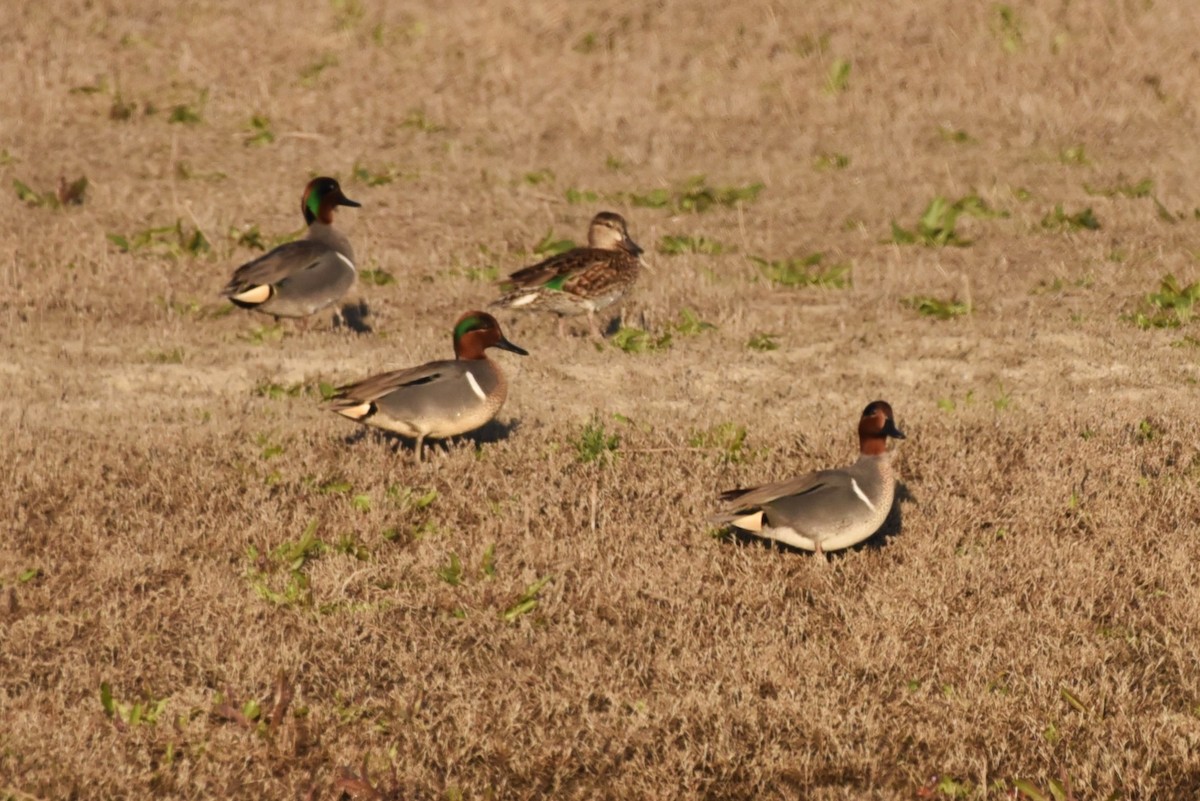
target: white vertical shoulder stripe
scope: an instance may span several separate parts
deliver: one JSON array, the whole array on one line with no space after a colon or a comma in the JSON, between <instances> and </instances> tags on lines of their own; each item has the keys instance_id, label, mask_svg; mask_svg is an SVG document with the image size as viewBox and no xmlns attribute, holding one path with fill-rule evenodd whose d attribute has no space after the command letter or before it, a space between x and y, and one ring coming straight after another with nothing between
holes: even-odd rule
<instances>
[{"instance_id":1,"label":"white vertical shoulder stripe","mask_svg":"<svg viewBox=\"0 0 1200 801\"><path fill-rule=\"evenodd\" d=\"M486 395L473 375L468 369L465 373L467 380L474 394L482 400L486 400Z\"/></svg>"},{"instance_id":2,"label":"white vertical shoulder stripe","mask_svg":"<svg viewBox=\"0 0 1200 801\"><path fill-rule=\"evenodd\" d=\"M354 271L355 266L351 260L343 254L335 251L336 256Z\"/></svg>"},{"instance_id":3,"label":"white vertical shoulder stripe","mask_svg":"<svg viewBox=\"0 0 1200 801\"><path fill-rule=\"evenodd\" d=\"M866 505L873 513L876 509L875 506L863 491L854 478L851 478L851 485L854 492Z\"/></svg>"}]
</instances>

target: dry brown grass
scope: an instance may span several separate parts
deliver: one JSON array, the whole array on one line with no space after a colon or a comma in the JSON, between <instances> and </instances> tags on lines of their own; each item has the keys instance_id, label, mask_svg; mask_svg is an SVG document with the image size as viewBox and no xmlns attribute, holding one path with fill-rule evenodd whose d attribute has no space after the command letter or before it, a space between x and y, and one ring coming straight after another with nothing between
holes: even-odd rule
<instances>
[{"instance_id":1,"label":"dry brown grass","mask_svg":"<svg viewBox=\"0 0 1200 801\"><path fill-rule=\"evenodd\" d=\"M1141 330L1123 319L1166 273L1198 280L1197 17L1190 1L1013 4L1020 40L986 3L578 3L298 4L70 0L4 4L0 33L10 65L0 76L0 339L7 390L0 404L0 798L995 798L1068 786L1073 798L1188 799L1200 794L1200 464L1196 393L1199 327ZM722 254L658 254L627 308L627 321L662 333L688 308L717 329L675 337L669 350L638 354L556 339L550 319L505 317L506 333L534 356L499 356L514 385L498 426L415 465L407 447L317 410L319 385L448 355L453 318L494 295L470 270L519 268L547 230L579 240L592 213L608 206L626 215L634 238L653 251L665 235L699 235L726 245ZM829 560L714 538L705 523L718 490L849 460L856 413L878 396L891 401L908 436L895 457L908 492L889 536ZM232 268L255 253L228 236L255 223L268 240L296 229L298 191L316 173L334 174L364 207L340 215L366 266L389 271L395 284L364 287L373 335L316 329L255 343L258 317L219 315L216 294ZM891 220L910 228L932 197L975 194L1009 217L958 221L969 248L888 245ZM757 199L696 214L639 207L624 199L567 204L567 189L611 195L675 187L701 173L714 188L765 184ZM780 259L816 252L852 265L853 287L792 289L768 284L749 256ZM178 222L207 236L212 251L193 256L171 242L125 254L105 237ZM14 179L42 192L83 174L92 182L83 205L57 210L16 201ZM947 322L919 316L900 300L920 295L971 300L973 313ZM590 423L621 439L611 458L583 463L574 445ZM1100 231L1047 231L1040 222L1055 207L1094 210ZM696 435L724 424L747 431L739 461ZM292 576L286 549L310 530L322 543ZM1155 198L1094 194L1150 178ZM853 65L844 92L824 89L837 58ZM253 115L267 117L274 142L247 146ZM156 722L131 722L128 705L162 702ZM174 106L196 104L199 123L168 123ZM777 334L777 351L746 347L759 333ZM533 609L518 606L528 588L547 576ZM816 169L820 157L848 155L845 169ZM117 712L102 709L100 684L111 685ZM372 187L354 168L395 179Z\"/></svg>"}]
</instances>

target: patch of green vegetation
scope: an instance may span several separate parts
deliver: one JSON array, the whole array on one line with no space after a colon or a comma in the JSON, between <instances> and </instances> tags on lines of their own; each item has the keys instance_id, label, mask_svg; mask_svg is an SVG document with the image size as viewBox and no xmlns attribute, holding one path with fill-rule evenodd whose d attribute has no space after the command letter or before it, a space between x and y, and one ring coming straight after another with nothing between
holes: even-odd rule
<instances>
[{"instance_id":1,"label":"patch of green vegetation","mask_svg":"<svg viewBox=\"0 0 1200 801\"><path fill-rule=\"evenodd\" d=\"M770 261L753 255L749 259L758 265L765 278L771 282L781 286L797 288L813 286L825 288L841 289L849 287L852 283L850 263L838 263L827 266L822 266L825 254L821 252L815 252L805 256L775 261Z\"/></svg>"},{"instance_id":2,"label":"patch of green vegetation","mask_svg":"<svg viewBox=\"0 0 1200 801\"><path fill-rule=\"evenodd\" d=\"M724 422L704 430L693 431L688 438L688 443L690 447L717 450L725 463L737 463L743 461L746 457L745 443L747 434L746 427L730 422Z\"/></svg>"},{"instance_id":3,"label":"patch of green vegetation","mask_svg":"<svg viewBox=\"0 0 1200 801\"><path fill-rule=\"evenodd\" d=\"M624 161L617 157L610 154L611 155L606 156L605 163L606 168L612 171L619 171L624 169L625 165Z\"/></svg>"},{"instance_id":4,"label":"patch of green vegetation","mask_svg":"<svg viewBox=\"0 0 1200 801\"><path fill-rule=\"evenodd\" d=\"M755 333L748 341L746 346L750 349L760 351L772 351L777 350L780 346L777 340L779 335L771 333Z\"/></svg>"},{"instance_id":5,"label":"patch of green vegetation","mask_svg":"<svg viewBox=\"0 0 1200 801\"><path fill-rule=\"evenodd\" d=\"M275 142L275 136L268 117L256 114L251 117L247 129L247 134L243 140L244 146L261 146Z\"/></svg>"},{"instance_id":6,"label":"patch of green vegetation","mask_svg":"<svg viewBox=\"0 0 1200 801\"><path fill-rule=\"evenodd\" d=\"M469 267L464 270L463 274L469 281L490 283L498 280L499 276L499 270L494 264L481 267Z\"/></svg>"},{"instance_id":7,"label":"patch of green vegetation","mask_svg":"<svg viewBox=\"0 0 1200 801\"><path fill-rule=\"evenodd\" d=\"M108 682L100 682L100 702L106 716L128 726L146 725L151 726L155 725L166 709L168 703L167 699L155 699L149 696L140 701L126 703L115 701L111 686Z\"/></svg>"},{"instance_id":8,"label":"patch of green vegetation","mask_svg":"<svg viewBox=\"0 0 1200 801\"><path fill-rule=\"evenodd\" d=\"M943 125L938 128L939 136L945 141L957 144L977 144L978 140L966 131L962 129L957 129Z\"/></svg>"},{"instance_id":9,"label":"patch of green vegetation","mask_svg":"<svg viewBox=\"0 0 1200 801\"><path fill-rule=\"evenodd\" d=\"M351 482L340 477L332 478L315 485L316 491L323 494L347 494L351 492L353 488Z\"/></svg>"},{"instance_id":10,"label":"patch of green vegetation","mask_svg":"<svg viewBox=\"0 0 1200 801\"><path fill-rule=\"evenodd\" d=\"M956 231L957 220L961 214L984 219L1009 216L1008 211L995 209L977 195L967 195L952 203L942 196L935 197L927 206L914 229L904 229L893 220L891 242L897 244L918 244L941 247L947 246L964 247L971 245L971 241L962 238Z\"/></svg>"},{"instance_id":11,"label":"patch of green vegetation","mask_svg":"<svg viewBox=\"0 0 1200 801\"><path fill-rule=\"evenodd\" d=\"M310 88L314 87L320 77L325 70L338 64L338 59L333 54L324 54L314 62L302 68L298 73L299 79L299 83L306 88Z\"/></svg>"},{"instance_id":12,"label":"patch of green vegetation","mask_svg":"<svg viewBox=\"0 0 1200 801\"><path fill-rule=\"evenodd\" d=\"M918 314L942 320L947 320L952 318L969 314L972 310L969 305L956 299L944 300L928 296L913 296L902 299L901 303L906 306L915 310Z\"/></svg>"},{"instance_id":13,"label":"patch of green vegetation","mask_svg":"<svg viewBox=\"0 0 1200 801\"><path fill-rule=\"evenodd\" d=\"M1099 230L1101 226L1099 220L1095 216L1090 206L1074 214L1069 214L1065 212L1061 204L1057 204L1052 211L1047 213L1041 220L1041 227L1047 230Z\"/></svg>"},{"instance_id":14,"label":"patch of green vegetation","mask_svg":"<svg viewBox=\"0 0 1200 801\"><path fill-rule=\"evenodd\" d=\"M176 161L174 168L175 176L180 180L201 180L215 182L224 180L228 177L226 173L219 171L200 172L195 170L188 161Z\"/></svg>"},{"instance_id":15,"label":"patch of green vegetation","mask_svg":"<svg viewBox=\"0 0 1200 801\"><path fill-rule=\"evenodd\" d=\"M715 325L702 321L692 309L685 308L680 311L679 320L668 325L667 329L659 333L653 333L638 328L622 326L613 336L610 341L613 346L629 354L645 353L670 349L676 334L690 336L716 329Z\"/></svg>"},{"instance_id":16,"label":"patch of green vegetation","mask_svg":"<svg viewBox=\"0 0 1200 801\"><path fill-rule=\"evenodd\" d=\"M355 27L363 20L365 13L361 0L330 0L330 4L334 14L335 27L339 31L346 31Z\"/></svg>"},{"instance_id":17,"label":"patch of green vegetation","mask_svg":"<svg viewBox=\"0 0 1200 801\"><path fill-rule=\"evenodd\" d=\"M942 796L949 798L970 798L974 793L974 786L968 781L957 779L948 775L942 775L939 778L934 789Z\"/></svg>"},{"instance_id":18,"label":"patch of green vegetation","mask_svg":"<svg viewBox=\"0 0 1200 801\"><path fill-rule=\"evenodd\" d=\"M1180 339L1172 342L1170 347L1181 348L1200 348L1200 338L1190 335L1185 335Z\"/></svg>"},{"instance_id":19,"label":"patch of green vegetation","mask_svg":"<svg viewBox=\"0 0 1200 801\"><path fill-rule=\"evenodd\" d=\"M549 258L567 251L576 248L577 244L571 239L555 239L552 228L546 234L533 249L534 254Z\"/></svg>"},{"instance_id":20,"label":"patch of green vegetation","mask_svg":"<svg viewBox=\"0 0 1200 801\"><path fill-rule=\"evenodd\" d=\"M208 97L208 89L201 89L194 103L182 103L174 105L167 119L168 124L198 125L203 121L203 113Z\"/></svg>"},{"instance_id":21,"label":"patch of green vegetation","mask_svg":"<svg viewBox=\"0 0 1200 801\"><path fill-rule=\"evenodd\" d=\"M284 335L284 329L282 323L257 326L249 331L239 335L239 339L255 345L262 345L272 342L277 342L281 341Z\"/></svg>"},{"instance_id":22,"label":"patch of green vegetation","mask_svg":"<svg viewBox=\"0 0 1200 801\"><path fill-rule=\"evenodd\" d=\"M69 206L80 205L84 202L89 183L86 175L72 181L61 179L56 189L42 192L37 191L18 179L13 179L13 187L19 200L29 206L59 209Z\"/></svg>"},{"instance_id":23,"label":"patch of green vegetation","mask_svg":"<svg viewBox=\"0 0 1200 801\"><path fill-rule=\"evenodd\" d=\"M1089 166L1091 163L1087 156L1085 145L1078 143L1063 148L1059 153L1059 161L1065 165L1074 166Z\"/></svg>"},{"instance_id":24,"label":"patch of green vegetation","mask_svg":"<svg viewBox=\"0 0 1200 801\"><path fill-rule=\"evenodd\" d=\"M624 197L634 206L651 208L670 209L678 213L685 212L702 213L716 206L732 207L740 203L754 201L766 186L759 182L743 186L714 187L707 182L705 175L691 177L675 190L662 188L640 193L630 193Z\"/></svg>"},{"instance_id":25,"label":"patch of green vegetation","mask_svg":"<svg viewBox=\"0 0 1200 801\"><path fill-rule=\"evenodd\" d=\"M852 66L849 60L843 59L836 59L830 66L826 78L824 88L827 94L836 95L848 89Z\"/></svg>"},{"instance_id":26,"label":"patch of green vegetation","mask_svg":"<svg viewBox=\"0 0 1200 801\"><path fill-rule=\"evenodd\" d=\"M598 462L602 464L614 458L620 444L620 434L610 434L606 429L603 422L597 417L593 417L589 422L585 424L573 442L578 461L582 463Z\"/></svg>"},{"instance_id":27,"label":"patch of green vegetation","mask_svg":"<svg viewBox=\"0 0 1200 801\"><path fill-rule=\"evenodd\" d=\"M596 203L599 199L599 194L590 190L579 190L572 187L565 190L565 198L568 204L575 205Z\"/></svg>"},{"instance_id":28,"label":"patch of green vegetation","mask_svg":"<svg viewBox=\"0 0 1200 801\"><path fill-rule=\"evenodd\" d=\"M610 341L613 346L627 353L635 354L663 350L670 347L672 338L669 331L657 336L640 328L622 326L613 336Z\"/></svg>"},{"instance_id":29,"label":"patch of green vegetation","mask_svg":"<svg viewBox=\"0 0 1200 801\"><path fill-rule=\"evenodd\" d=\"M244 577L258 596L269 603L281 606L310 606L312 601L309 578L304 571L306 565L328 551L328 546L316 536L317 521L313 520L297 541L285 541L265 555L254 546L248 546L245 556L249 564Z\"/></svg>"},{"instance_id":30,"label":"patch of green vegetation","mask_svg":"<svg viewBox=\"0 0 1200 801\"><path fill-rule=\"evenodd\" d=\"M1040 279L1030 291L1029 295L1059 294L1068 287L1089 289L1095 281L1092 275L1087 275L1067 281L1060 277L1056 277L1052 280Z\"/></svg>"},{"instance_id":31,"label":"patch of green vegetation","mask_svg":"<svg viewBox=\"0 0 1200 801\"><path fill-rule=\"evenodd\" d=\"M451 552L449 556L449 564L436 570L437 577L451 586L458 586L461 584L463 571L461 560L456 553Z\"/></svg>"},{"instance_id":32,"label":"patch of green vegetation","mask_svg":"<svg viewBox=\"0 0 1200 801\"><path fill-rule=\"evenodd\" d=\"M548 168L544 168L539 170L528 172L524 174L523 179L526 183L535 186L543 184L552 184L555 180L556 176L554 172Z\"/></svg>"},{"instance_id":33,"label":"patch of green vegetation","mask_svg":"<svg viewBox=\"0 0 1200 801\"><path fill-rule=\"evenodd\" d=\"M512 623L521 617L535 610L539 603L539 596L541 591L551 580L553 576L547 575L536 580L525 588L514 604L505 609L501 618L506 622Z\"/></svg>"},{"instance_id":34,"label":"patch of green vegetation","mask_svg":"<svg viewBox=\"0 0 1200 801\"><path fill-rule=\"evenodd\" d=\"M365 269L358 272L359 280L365 284L377 286L385 286L395 283L395 277L389 272L382 269Z\"/></svg>"},{"instance_id":35,"label":"patch of green vegetation","mask_svg":"<svg viewBox=\"0 0 1200 801\"><path fill-rule=\"evenodd\" d=\"M164 364L182 364L184 360L184 351L182 347L175 347L168 350L152 350L147 353L147 358L151 363Z\"/></svg>"},{"instance_id":36,"label":"patch of green vegetation","mask_svg":"<svg viewBox=\"0 0 1200 801\"><path fill-rule=\"evenodd\" d=\"M1084 182L1083 187L1086 193L1093 196L1100 196L1109 198L1122 197L1134 199L1148 197L1152 195L1155 185L1154 179L1147 177L1135 183L1127 180L1122 176L1118 179L1117 183L1107 187L1094 187Z\"/></svg>"},{"instance_id":37,"label":"patch of green vegetation","mask_svg":"<svg viewBox=\"0 0 1200 801\"><path fill-rule=\"evenodd\" d=\"M1193 308L1200 297L1200 280L1183 286L1173 274L1168 274L1161 279L1158 291L1148 294L1142 299L1136 312L1122 317L1143 330L1153 328L1178 328L1189 323L1192 318Z\"/></svg>"},{"instance_id":38,"label":"patch of green vegetation","mask_svg":"<svg viewBox=\"0 0 1200 801\"><path fill-rule=\"evenodd\" d=\"M268 398L272 400L277 400L290 397L297 397L305 392L305 385L299 382L285 385L267 380L263 380L256 384L252 391L255 396Z\"/></svg>"},{"instance_id":39,"label":"patch of green vegetation","mask_svg":"<svg viewBox=\"0 0 1200 801\"><path fill-rule=\"evenodd\" d=\"M480 570L483 576L488 577L494 577L496 572L495 561L495 543L490 543L485 550L481 558Z\"/></svg>"},{"instance_id":40,"label":"patch of green vegetation","mask_svg":"<svg viewBox=\"0 0 1200 801\"><path fill-rule=\"evenodd\" d=\"M660 241L658 248L659 252L668 255L679 255L689 253L695 253L709 255L716 255L724 252L725 246L719 242L702 237L697 237L686 235L666 235Z\"/></svg>"},{"instance_id":41,"label":"patch of green vegetation","mask_svg":"<svg viewBox=\"0 0 1200 801\"><path fill-rule=\"evenodd\" d=\"M352 168L351 174L353 179L370 187L392 184L400 175L399 168L392 164L388 164L378 167L371 167L360 162L356 161Z\"/></svg>"},{"instance_id":42,"label":"patch of green vegetation","mask_svg":"<svg viewBox=\"0 0 1200 801\"><path fill-rule=\"evenodd\" d=\"M186 255L194 257L212 252L212 248L207 238L199 228L189 228L184 226L182 220L178 220L172 225L150 227L130 235L109 232L105 237L123 252L128 253L145 251L170 258L176 258Z\"/></svg>"},{"instance_id":43,"label":"patch of green vegetation","mask_svg":"<svg viewBox=\"0 0 1200 801\"><path fill-rule=\"evenodd\" d=\"M849 155L837 152L821 153L814 157L813 164L813 168L818 171L839 170L849 167L851 163L851 159Z\"/></svg>"},{"instance_id":44,"label":"patch of green vegetation","mask_svg":"<svg viewBox=\"0 0 1200 801\"><path fill-rule=\"evenodd\" d=\"M235 227L231 227L229 233L229 238L233 241L235 245L245 247L256 250L263 251L267 249L267 244L260 230L257 225L252 225L247 228L241 229Z\"/></svg>"},{"instance_id":45,"label":"patch of green vegetation","mask_svg":"<svg viewBox=\"0 0 1200 801\"><path fill-rule=\"evenodd\" d=\"M273 442L269 436L265 434L258 434L255 439L255 443L263 449L260 453L260 458L267 461L281 455L285 452L284 446L278 443Z\"/></svg>"},{"instance_id":46,"label":"patch of green vegetation","mask_svg":"<svg viewBox=\"0 0 1200 801\"><path fill-rule=\"evenodd\" d=\"M1003 4L998 4L992 7L995 15L992 24L992 30L999 40L1004 51L1010 54L1014 54L1023 48L1023 38L1020 22L1015 12L1010 6Z\"/></svg>"},{"instance_id":47,"label":"patch of green vegetation","mask_svg":"<svg viewBox=\"0 0 1200 801\"><path fill-rule=\"evenodd\" d=\"M419 131L425 133L437 133L445 131L446 127L441 124L433 122L427 115L423 109L412 109L401 123L401 128L407 128Z\"/></svg>"}]
</instances>

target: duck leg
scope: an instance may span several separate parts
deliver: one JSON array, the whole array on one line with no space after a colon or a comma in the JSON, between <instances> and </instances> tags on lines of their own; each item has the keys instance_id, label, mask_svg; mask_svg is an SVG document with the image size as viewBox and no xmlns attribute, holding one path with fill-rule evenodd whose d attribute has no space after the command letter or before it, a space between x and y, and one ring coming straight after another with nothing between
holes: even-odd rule
<instances>
[{"instance_id":1,"label":"duck leg","mask_svg":"<svg viewBox=\"0 0 1200 801\"><path fill-rule=\"evenodd\" d=\"M587 319L592 338L598 342L602 342L603 338L597 326L595 319L594 312L588 311Z\"/></svg>"},{"instance_id":2,"label":"duck leg","mask_svg":"<svg viewBox=\"0 0 1200 801\"><path fill-rule=\"evenodd\" d=\"M420 463L423 461L423 443L425 436L422 434L417 436L415 448L417 462Z\"/></svg>"}]
</instances>

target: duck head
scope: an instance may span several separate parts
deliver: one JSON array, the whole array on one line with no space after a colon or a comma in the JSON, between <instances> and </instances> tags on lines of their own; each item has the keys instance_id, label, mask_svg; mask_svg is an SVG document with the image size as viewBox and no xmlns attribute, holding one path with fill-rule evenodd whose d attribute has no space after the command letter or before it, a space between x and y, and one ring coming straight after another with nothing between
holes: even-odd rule
<instances>
[{"instance_id":1,"label":"duck head","mask_svg":"<svg viewBox=\"0 0 1200 801\"><path fill-rule=\"evenodd\" d=\"M482 311L471 311L461 316L454 326L454 350L457 359L484 359L486 348L497 347L521 355L528 355L527 351L507 340L504 336L497 320L491 315Z\"/></svg>"},{"instance_id":2,"label":"duck head","mask_svg":"<svg viewBox=\"0 0 1200 801\"><path fill-rule=\"evenodd\" d=\"M606 250L623 250L635 257L643 253L643 249L632 240L628 234L626 222L621 215L611 212L600 212L593 219L590 226L588 236L589 247Z\"/></svg>"},{"instance_id":3,"label":"duck head","mask_svg":"<svg viewBox=\"0 0 1200 801\"><path fill-rule=\"evenodd\" d=\"M332 223L335 206L361 207L361 204L346 197L335 179L328 177L317 177L308 183L302 197L302 210L307 224L311 225L318 220L327 225Z\"/></svg>"},{"instance_id":4,"label":"duck head","mask_svg":"<svg viewBox=\"0 0 1200 801\"><path fill-rule=\"evenodd\" d=\"M879 455L886 451L887 438L905 439L905 434L897 428L894 421L892 408L888 402L880 400L869 404L863 412L859 425L860 450L863 455Z\"/></svg>"}]
</instances>

